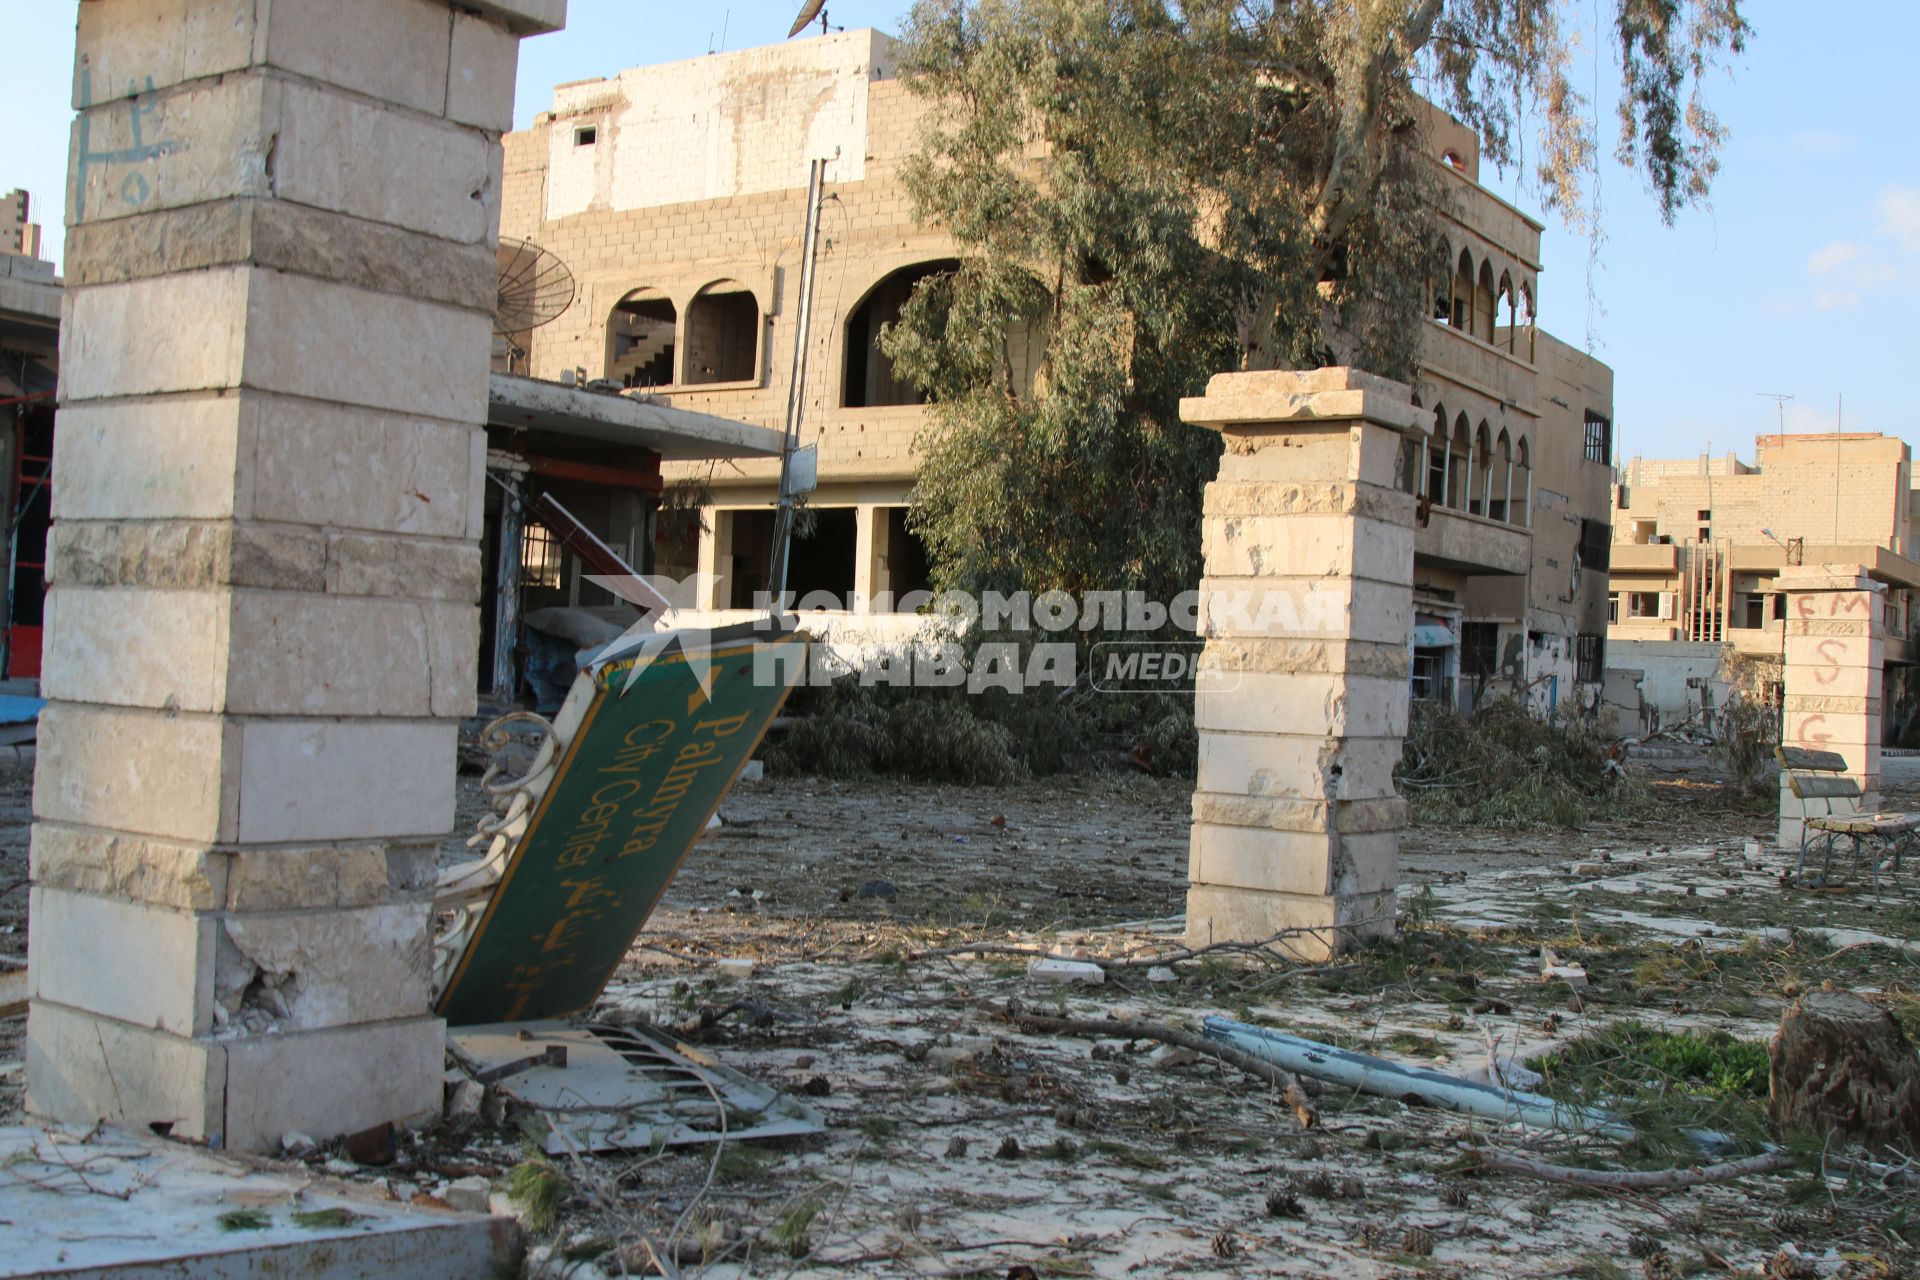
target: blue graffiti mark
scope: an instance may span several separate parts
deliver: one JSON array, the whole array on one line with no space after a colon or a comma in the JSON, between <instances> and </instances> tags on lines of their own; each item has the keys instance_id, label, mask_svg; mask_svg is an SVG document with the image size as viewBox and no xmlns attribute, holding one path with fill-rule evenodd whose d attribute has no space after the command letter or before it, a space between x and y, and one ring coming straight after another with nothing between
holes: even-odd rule
<instances>
[{"instance_id":1,"label":"blue graffiti mark","mask_svg":"<svg viewBox=\"0 0 1920 1280\"><path fill-rule=\"evenodd\" d=\"M96 165L136 164L184 150L186 144L172 139L149 143L145 139L145 120L156 108L155 102L140 102L141 87L130 79L128 86L131 145L123 148L95 151L91 144L91 118L87 111L93 104L91 88L91 69L83 66L81 71L79 136L76 157L75 189L73 199L75 223L85 220L89 171ZM127 204L137 207L145 203L152 195L152 184L145 175L136 172L129 174L120 186L120 196ZM144 92L150 95L155 88L151 75L145 78Z\"/></svg>"}]
</instances>

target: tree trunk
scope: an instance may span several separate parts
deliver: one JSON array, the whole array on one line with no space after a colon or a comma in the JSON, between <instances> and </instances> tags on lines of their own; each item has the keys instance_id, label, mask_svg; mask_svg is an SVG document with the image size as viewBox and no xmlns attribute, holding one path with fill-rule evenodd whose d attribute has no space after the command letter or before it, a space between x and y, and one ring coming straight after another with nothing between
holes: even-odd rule
<instances>
[{"instance_id":1,"label":"tree trunk","mask_svg":"<svg viewBox=\"0 0 1920 1280\"><path fill-rule=\"evenodd\" d=\"M1770 1113L1780 1127L1804 1130L1825 1138L1831 1135L1859 1142L1871 1149L1886 1147L1920 1155L1920 1058L1891 1015L1849 992L1814 991L1789 1008L1770 1047Z\"/></svg>"}]
</instances>

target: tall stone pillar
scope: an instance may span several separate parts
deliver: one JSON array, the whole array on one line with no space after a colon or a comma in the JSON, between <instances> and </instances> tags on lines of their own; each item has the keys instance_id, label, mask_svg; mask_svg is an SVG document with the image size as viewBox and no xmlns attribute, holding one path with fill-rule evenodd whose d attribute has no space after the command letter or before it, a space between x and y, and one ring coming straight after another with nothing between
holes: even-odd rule
<instances>
[{"instance_id":1,"label":"tall stone pillar","mask_svg":"<svg viewBox=\"0 0 1920 1280\"><path fill-rule=\"evenodd\" d=\"M1862 565L1789 566L1776 577L1776 588L1788 596L1784 650L1782 739L1784 744L1839 753L1864 793L1862 808L1877 807L1881 751L1886 586L1866 577ZM1787 849L1800 847L1802 814L1783 777L1779 844Z\"/></svg>"},{"instance_id":2,"label":"tall stone pillar","mask_svg":"<svg viewBox=\"0 0 1920 1280\"><path fill-rule=\"evenodd\" d=\"M58 443L32 864L28 1109L51 1119L146 1125L235 1148L266 1148L291 1129L323 1137L438 1108L443 1026L429 1014L429 902L437 842L453 826L456 722L475 707L485 419L502 133L510 124L519 36L561 26L562 0L82 0L78 21Z\"/></svg>"},{"instance_id":3,"label":"tall stone pillar","mask_svg":"<svg viewBox=\"0 0 1920 1280\"><path fill-rule=\"evenodd\" d=\"M1191 839L1187 932L1189 944L1266 941L1301 959L1322 959L1360 937L1393 932L1398 840L1407 812L1392 782L1408 717L1414 498L1395 487L1403 435L1421 419L1406 386L1341 367L1311 372L1226 373L1211 379L1206 396L1182 402L1182 419L1223 432L1227 451L1205 496L1204 667L1213 673L1195 696L1200 758Z\"/></svg>"}]
</instances>

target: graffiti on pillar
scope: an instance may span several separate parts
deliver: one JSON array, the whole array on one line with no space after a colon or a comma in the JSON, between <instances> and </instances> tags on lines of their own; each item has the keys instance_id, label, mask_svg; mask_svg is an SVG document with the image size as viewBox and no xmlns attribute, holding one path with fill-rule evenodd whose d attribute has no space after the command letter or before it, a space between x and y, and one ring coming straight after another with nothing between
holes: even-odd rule
<instances>
[{"instance_id":1,"label":"graffiti on pillar","mask_svg":"<svg viewBox=\"0 0 1920 1280\"><path fill-rule=\"evenodd\" d=\"M1819 660L1813 673L1815 682L1821 685L1831 685L1839 677L1843 661L1854 656L1851 645L1844 639L1830 637L1820 641L1814 648Z\"/></svg>"},{"instance_id":2,"label":"graffiti on pillar","mask_svg":"<svg viewBox=\"0 0 1920 1280\"><path fill-rule=\"evenodd\" d=\"M85 220L89 179L93 171L102 167L126 169L118 188L119 197L128 207L137 209L150 199L153 191L152 178L141 168L154 160L186 149L183 141L167 139L148 139L149 119L157 104L150 98L155 86L151 75L145 77L144 92L148 97L143 103L141 86L130 79L125 97L127 105L129 146L95 149L91 133L94 125L91 69L83 66L80 73L79 134L76 150L73 215L76 222Z\"/></svg>"},{"instance_id":3,"label":"graffiti on pillar","mask_svg":"<svg viewBox=\"0 0 1920 1280\"><path fill-rule=\"evenodd\" d=\"M1795 745L1816 749L1824 749L1833 739L1833 734L1826 726L1826 716L1817 713L1803 716L1799 719L1797 727L1787 735L1789 742Z\"/></svg>"},{"instance_id":4,"label":"graffiti on pillar","mask_svg":"<svg viewBox=\"0 0 1920 1280\"><path fill-rule=\"evenodd\" d=\"M1875 593L1863 591L1802 593L1795 597L1793 606L1796 616L1805 619L1813 619L1824 615L1819 606L1823 599L1826 603L1824 617L1838 617L1844 614L1858 614L1871 617Z\"/></svg>"}]
</instances>

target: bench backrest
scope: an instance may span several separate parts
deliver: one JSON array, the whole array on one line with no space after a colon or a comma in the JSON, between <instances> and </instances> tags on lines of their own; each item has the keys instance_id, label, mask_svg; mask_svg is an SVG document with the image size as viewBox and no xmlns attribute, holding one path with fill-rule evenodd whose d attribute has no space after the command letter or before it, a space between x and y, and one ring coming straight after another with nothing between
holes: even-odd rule
<instances>
[{"instance_id":1,"label":"bench backrest","mask_svg":"<svg viewBox=\"0 0 1920 1280\"><path fill-rule=\"evenodd\" d=\"M1774 753L1783 770L1837 773L1844 773L1848 767L1845 758L1841 753L1788 745L1776 746Z\"/></svg>"},{"instance_id":2,"label":"bench backrest","mask_svg":"<svg viewBox=\"0 0 1920 1280\"><path fill-rule=\"evenodd\" d=\"M1781 767L1783 780L1791 794L1802 802L1802 813L1805 817L1850 815L1858 812L1863 794L1858 780L1846 774L1847 762L1839 753L1783 745L1775 748L1775 755Z\"/></svg>"}]
</instances>

